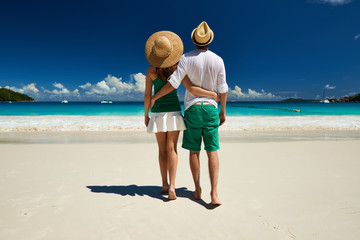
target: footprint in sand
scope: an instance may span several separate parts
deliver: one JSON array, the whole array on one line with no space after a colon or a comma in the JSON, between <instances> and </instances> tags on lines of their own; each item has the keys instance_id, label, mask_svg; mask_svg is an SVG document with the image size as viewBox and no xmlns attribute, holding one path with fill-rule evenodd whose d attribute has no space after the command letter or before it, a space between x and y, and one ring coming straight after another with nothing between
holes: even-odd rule
<instances>
[{"instance_id":1,"label":"footprint in sand","mask_svg":"<svg viewBox=\"0 0 360 240\"><path fill-rule=\"evenodd\" d=\"M274 230L278 231L283 235L284 239L296 239L296 235L291 232L289 227L288 229L287 227L287 231L283 228L277 225L275 225L271 223L266 219L262 216L259 216L264 226L271 228Z\"/></svg>"},{"instance_id":2,"label":"footprint in sand","mask_svg":"<svg viewBox=\"0 0 360 240\"><path fill-rule=\"evenodd\" d=\"M18 216L19 217L21 222L25 222L26 221L30 218L32 217L33 213L28 209L23 209L19 211Z\"/></svg>"}]
</instances>

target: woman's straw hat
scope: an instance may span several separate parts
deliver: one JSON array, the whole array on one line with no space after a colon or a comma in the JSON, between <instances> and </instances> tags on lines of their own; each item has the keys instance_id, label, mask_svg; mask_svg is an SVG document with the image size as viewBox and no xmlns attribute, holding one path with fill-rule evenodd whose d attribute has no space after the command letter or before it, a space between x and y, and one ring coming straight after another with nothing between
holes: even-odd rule
<instances>
[{"instance_id":1,"label":"woman's straw hat","mask_svg":"<svg viewBox=\"0 0 360 240\"><path fill-rule=\"evenodd\" d=\"M206 46L210 44L213 40L214 38L214 34L213 32L209 27L208 25L204 20L199 26L192 31L191 38L194 43L198 46Z\"/></svg>"},{"instance_id":2,"label":"woman's straw hat","mask_svg":"<svg viewBox=\"0 0 360 240\"><path fill-rule=\"evenodd\" d=\"M145 47L145 56L148 61L152 66L162 68L166 68L175 65L180 59L183 53L183 44L181 38L176 34L170 31L160 31L151 35L147 41Z\"/></svg>"}]
</instances>

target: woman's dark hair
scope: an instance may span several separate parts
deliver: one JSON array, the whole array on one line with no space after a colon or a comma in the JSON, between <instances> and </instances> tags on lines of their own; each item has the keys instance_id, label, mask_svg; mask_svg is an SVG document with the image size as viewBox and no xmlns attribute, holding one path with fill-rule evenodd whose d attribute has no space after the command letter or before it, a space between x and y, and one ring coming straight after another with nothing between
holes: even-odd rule
<instances>
[{"instance_id":1,"label":"woman's dark hair","mask_svg":"<svg viewBox=\"0 0 360 240\"><path fill-rule=\"evenodd\" d=\"M165 68L156 68L158 72L159 76L163 81L167 81L167 80L175 70L177 68L173 66Z\"/></svg>"}]
</instances>

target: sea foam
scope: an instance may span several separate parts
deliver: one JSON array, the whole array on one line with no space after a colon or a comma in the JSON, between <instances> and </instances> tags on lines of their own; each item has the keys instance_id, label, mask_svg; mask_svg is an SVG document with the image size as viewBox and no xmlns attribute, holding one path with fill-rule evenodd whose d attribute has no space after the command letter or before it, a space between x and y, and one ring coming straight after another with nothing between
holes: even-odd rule
<instances>
[{"instance_id":1,"label":"sea foam","mask_svg":"<svg viewBox=\"0 0 360 240\"><path fill-rule=\"evenodd\" d=\"M51 131L55 132L76 131L141 131L147 131L144 122L144 118L139 116L56 116L52 115L50 116L0 116L0 132L28 132ZM272 116L228 116L224 125L220 127L220 131L277 131L300 130L360 130L360 116L294 116L296 117L280 116L276 117Z\"/></svg>"}]
</instances>

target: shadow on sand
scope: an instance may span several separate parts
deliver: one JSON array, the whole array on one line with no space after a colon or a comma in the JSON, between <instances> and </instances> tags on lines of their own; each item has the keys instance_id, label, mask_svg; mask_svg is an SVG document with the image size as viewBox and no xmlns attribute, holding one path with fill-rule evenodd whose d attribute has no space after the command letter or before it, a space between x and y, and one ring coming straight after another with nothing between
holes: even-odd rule
<instances>
[{"instance_id":1,"label":"shadow on sand","mask_svg":"<svg viewBox=\"0 0 360 240\"><path fill-rule=\"evenodd\" d=\"M170 200L161 193L161 186L145 186L129 185L127 186L87 186L92 192L99 193L107 193L118 194L124 196L147 196L167 202ZM210 203L207 203L201 199L197 201L193 196L192 191L189 191L186 187L176 188L176 194L178 198L187 198L201 205L207 209L211 210L218 206Z\"/></svg>"}]
</instances>

